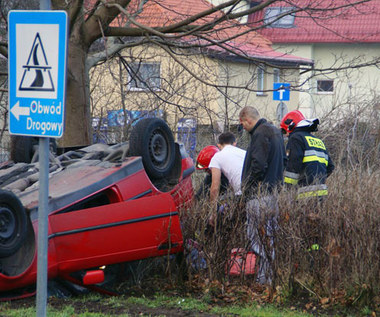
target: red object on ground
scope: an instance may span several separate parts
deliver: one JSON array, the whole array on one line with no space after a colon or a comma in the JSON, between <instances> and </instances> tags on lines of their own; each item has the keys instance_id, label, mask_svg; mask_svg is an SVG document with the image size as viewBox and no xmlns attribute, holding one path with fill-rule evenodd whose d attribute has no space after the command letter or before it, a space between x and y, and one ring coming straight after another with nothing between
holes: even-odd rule
<instances>
[{"instance_id":1,"label":"red object on ground","mask_svg":"<svg viewBox=\"0 0 380 317\"><path fill-rule=\"evenodd\" d=\"M231 256L230 260L228 264L229 269L228 274L232 276L249 275L255 274L256 257L254 253L252 252L246 251L245 249L241 248L234 248L231 252Z\"/></svg>"}]
</instances>

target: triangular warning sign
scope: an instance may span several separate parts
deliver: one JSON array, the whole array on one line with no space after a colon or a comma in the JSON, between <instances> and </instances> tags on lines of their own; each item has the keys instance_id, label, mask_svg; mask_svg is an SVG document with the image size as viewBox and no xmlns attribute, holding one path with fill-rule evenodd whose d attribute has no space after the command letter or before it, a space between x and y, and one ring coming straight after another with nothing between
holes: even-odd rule
<instances>
[{"instance_id":1,"label":"triangular warning sign","mask_svg":"<svg viewBox=\"0 0 380 317\"><path fill-rule=\"evenodd\" d=\"M22 91L54 91L54 83L53 83L50 71L51 68L48 63L45 52L39 33L37 33L34 40L26 65L21 66L25 69L20 83L19 90Z\"/></svg>"}]
</instances>

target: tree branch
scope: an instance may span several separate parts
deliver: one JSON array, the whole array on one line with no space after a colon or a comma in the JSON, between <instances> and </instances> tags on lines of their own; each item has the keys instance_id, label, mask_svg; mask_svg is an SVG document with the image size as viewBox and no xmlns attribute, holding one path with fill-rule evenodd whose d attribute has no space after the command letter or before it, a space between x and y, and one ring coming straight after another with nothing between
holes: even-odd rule
<instances>
[{"instance_id":1,"label":"tree branch","mask_svg":"<svg viewBox=\"0 0 380 317\"><path fill-rule=\"evenodd\" d=\"M158 42L153 41L151 42L156 44L166 52L170 55L170 57L174 60L182 67L194 78L200 82L208 86L222 88L230 88L245 89L251 91L257 92L257 90L249 88L249 85L241 86L221 85L215 84L207 81L200 77L189 69L185 64L176 57L174 53L165 46Z\"/></svg>"},{"instance_id":2,"label":"tree branch","mask_svg":"<svg viewBox=\"0 0 380 317\"><path fill-rule=\"evenodd\" d=\"M82 9L83 7L83 1L85 0L72 0L69 2L66 0L51 0L53 10L66 10L68 14L69 20L69 33L73 29L75 24L77 21L77 19L83 11Z\"/></svg>"},{"instance_id":3,"label":"tree branch","mask_svg":"<svg viewBox=\"0 0 380 317\"><path fill-rule=\"evenodd\" d=\"M94 13L87 19L84 25L84 33L85 41L88 46L92 43L97 39L101 37L101 31L99 27L99 20L103 29L106 30L109 26L112 21L121 13L118 8L114 6L110 7L102 4L98 4L97 8L96 8ZM131 0L115 0L115 4L119 5L123 8L130 4Z\"/></svg>"},{"instance_id":4,"label":"tree branch","mask_svg":"<svg viewBox=\"0 0 380 317\"><path fill-rule=\"evenodd\" d=\"M190 35L196 32L211 30L218 24L224 21L230 20L234 16L238 17L261 10L271 4L279 0L270 0L263 3L248 10L244 11L244 14L233 14L231 13L225 14L220 10L240 2L240 0L231 0L187 18L180 22L164 27L149 27L138 22L122 7L118 4L114 3L106 5L112 7L116 7L127 16L131 23L138 28L110 27L106 32L107 35L112 36L133 36L154 35L167 38L175 38ZM217 17L211 21L207 23L193 25L191 24L205 17L208 17L215 13L219 13ZM181 34L174 35L171 33L179 33Z\"/></svg>"},{"instance_id":5,"label":"tree branch","mask_svg":"<svg viewBox=\"0 0 380 317\"><path fill-rule=\"evenodd\" d=\"M240 2L240 0L231 0L216 6L212 7L209 9L205 11L199 13L183 20L183 21L173 24L164 28L163 33L177 32L176 30L188 25L198 20L211 15L217 12L218 12L222 13L219 11L229 6L236 4ZM272 0L270 1L274 1L276 0Z\"/></svg>"}]
</instances>

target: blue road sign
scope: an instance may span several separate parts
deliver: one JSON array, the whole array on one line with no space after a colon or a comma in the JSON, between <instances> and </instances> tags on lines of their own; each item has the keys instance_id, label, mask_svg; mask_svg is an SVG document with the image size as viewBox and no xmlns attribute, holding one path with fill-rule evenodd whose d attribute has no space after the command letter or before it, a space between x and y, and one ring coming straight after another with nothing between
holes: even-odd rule
<instances>
[{"instance_id":1,"label":"blue road sign","mask_svg":"<svg viewBox=\"0 0 380 317\"><path fill-rule=\"evenodd\" d=\"M288 101L290 98L290 83L273 83L273 100L286 101Z\"/></svg>"},{"instance_id":2,"label":"blue road sign","mask_svg":"<svg viewBox=\"0 0 380 317\"><path fill-rule=\"evenodd\" d=\"M8 17L9 28L8 39L9 55L8 53L9 76L9 130L10 134L31 136L59 138L63 135L64 125L66 72L68 25L68 19L66 11L10 11Z\"/></svg>"}]
</instances>

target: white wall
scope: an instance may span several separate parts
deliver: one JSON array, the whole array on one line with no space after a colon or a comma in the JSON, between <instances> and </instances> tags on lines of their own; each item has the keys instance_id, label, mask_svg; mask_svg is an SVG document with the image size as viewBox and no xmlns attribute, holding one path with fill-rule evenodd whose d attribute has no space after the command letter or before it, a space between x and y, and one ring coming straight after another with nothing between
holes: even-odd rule
<instances>
[{"instance_id":1,"label":"white wall","mask_svg":"<svg viewBox=\"0 0 380 317\"><path fill-rule=\"evenodd\" d=\"M246 10L250 8L250 1L249 1L243 0L245 1L241 1L234 9L233 8L234 12L240 12ZM224 0L208 0L208 2L215 6L219 5L228 1ZM248 16L243 16L245 17L239 18L240 23L247 23L248 19ZM229 7L224 10L226 12L232 7Z\"/></svg>"},{"instance_id":2,"label":"white wall","mask_svg":"<svg viewBox=\"0 0 380 317\"><path fill-rule=\"evenodd\" d=\"M280 51L296 55L302 57L314 59L315 64L314 69L327 69L322 73L317 71L306 73L299 78L301 82L305 81L308 77L312 77L302 86L299 108L309 117L322 117L334 110L336 114L342 114L342 110L353 110L349 108L354 106L357 101L368 101L372 100L375 94L380 95L380 70L374 66L355 68L349 67L358 64L363 64L377 58L380 58L380 43L368 44L350 44L328 43L326 44L277 45L273 47ZM317 79L329 79L334 80L334 91L331 93L323 93L317 92Z\"/></svg>"}]
</instances>

